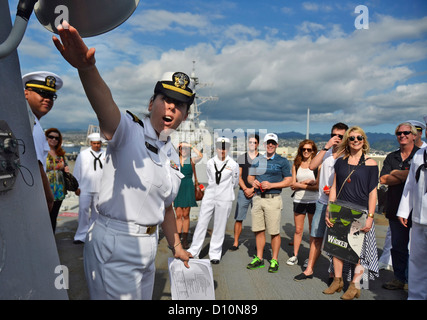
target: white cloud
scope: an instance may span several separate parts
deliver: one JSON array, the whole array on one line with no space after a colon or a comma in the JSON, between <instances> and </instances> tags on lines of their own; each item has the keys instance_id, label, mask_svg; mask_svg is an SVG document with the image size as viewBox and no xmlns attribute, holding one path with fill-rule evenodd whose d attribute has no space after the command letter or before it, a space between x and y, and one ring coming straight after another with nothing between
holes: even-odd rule
<instances>
[{"instance_id":1,"label":"white cloud","mask_svg":"<svg viewBox=\"0 0 427 320\"><path fill-rule=\"evenodd\" d=\"M349 34L344 32L340 24L322 24L312 21L302 21L295 27L298 32L296 36L280 39L277 30L264 38L260 29L240 23L230 24L217 24L221 17L184 12L174 13L164 10L147 10L132 17L128 24L134 28L124 31L115 31L87 41L97 49L98 67L110 88L117 103L122 109L128 108L138 113L145 109L156 82L165 71L183 71L191 74L193 60L197 61L197 74L202 82L214 83L213 89L199 89L199 95L217 95L220 101L203 105L201 118L207 118L211 126L222 128L255 128L268 123L277 131L286 131L288 125L305 124L306 110L310 108L313 123L344 121L350 124L399 123L402 119L402 107L409 107L413 115L425 113L427 83L406 83L413 75L426 70L417 70L414 64L424 65L427 54L427 17L413 20L401 20L386 16L376 16L371 22L368 30L355 30ZM56 110L66 110L65 121L92 121L94 118L80 84L63 89L54 109L46 120L60 118ZM187 47L165 50L143 41L145 33L205 34L207 38ZM330 7L304 2L304 10L319 11L328 11ZM66 83L80 83L75 70L69 70ZM30 39L24 48L27 55L31 53L30 47L35 44ZM39 57L40 53L34 51L32 55ZM65 63L57 59L58 64Z\"/></svg>"}]
</instances>

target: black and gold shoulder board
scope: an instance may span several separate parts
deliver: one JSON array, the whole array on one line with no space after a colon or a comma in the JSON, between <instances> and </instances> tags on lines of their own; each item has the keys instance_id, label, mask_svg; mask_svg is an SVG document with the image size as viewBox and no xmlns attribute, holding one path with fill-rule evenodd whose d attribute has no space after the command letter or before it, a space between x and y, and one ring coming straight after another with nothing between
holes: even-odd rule
<instances>
[{"instance_id":1,"label":"black and gold shoulder board","mask_svg":"<svg viewBox=\"0 0 427 320\"><path fill-rule=\"evenodd\" d=\"M139 124L143 127L144 127L144 125L142 121L135 115L129 111L127 110L126 112L132 117L133 121L138 123Z\"/></svg>"}]
</instances>

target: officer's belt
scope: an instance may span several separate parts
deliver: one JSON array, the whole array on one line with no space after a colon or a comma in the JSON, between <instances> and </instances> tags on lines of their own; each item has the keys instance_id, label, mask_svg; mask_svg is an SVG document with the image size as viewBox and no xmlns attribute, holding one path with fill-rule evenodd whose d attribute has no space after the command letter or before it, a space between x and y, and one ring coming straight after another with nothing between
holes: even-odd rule
<instances>
[{"instance_id":1,"label":"officer's belt","mask_svg":"<svg viewBox=\"0 0 427 320\"><path fill-rule=\"evenodd\" d=\"M128 222L115 219L107 217L101 214L100 213L97 219L97 220L107 227L111 227L112 229L128 233L145 234L151 235L151 234L155 233L157 229L157 225L150 226L146 226L142 225L132 222Z\"/></svg>"}]
</instances>

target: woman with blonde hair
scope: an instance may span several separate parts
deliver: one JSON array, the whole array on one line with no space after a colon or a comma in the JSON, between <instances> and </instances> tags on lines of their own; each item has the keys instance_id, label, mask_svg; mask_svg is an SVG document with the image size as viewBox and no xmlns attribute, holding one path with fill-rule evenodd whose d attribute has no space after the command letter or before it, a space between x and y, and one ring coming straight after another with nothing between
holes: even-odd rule
<instances>
[{"instance_id":1,"label":"woman with blonde hair","mask_svg":"<svg viewBox=\"0 0 427 320\"><path fill-rule=\"evenodd\" d=\"M365 233L362 249L358 263L354 265L337 257L332 257L334 275L334 279L330 287L323 291L324 294L332 294L336 292L340 292L343 288L343 273L347 273L350 284L342 299L349 300L360 296L360 287L359 285L362 275L368 274L370 281L379 276L377 248L375 236L374 219L374 215L376 206L378 177L379 173L377 163L372 159L366 156L369 151L369 145L366 134L360 127L355 126L348 129L344 136L338 152L342 152L343 156L336 161L335 170L334 181L330 191L329 201L334 201L338 199L364 206L368 211L365 224L360 230ZM327 210L325 219L327 227L332 228L333 224L329 218L329 210ZM368 280L367 276L364 281ZM364 272L367 268L368 272Z\"/></svg>"},{"instance_id":2,"label":"woman with blonde hair","mask_svg":"<svg viewBox=\"0 0 427 320\"><path fill-rule=\"evenodd\" d=\"M292 180L291 189L295 191L293 194L294 200L293 199L294 216L295 230L293 243L294 251L294 255L287 260L287 265L294 265L298 263L298 254L302 238L306 213L308 215L309 227L311 233L311 224L314 213L316 209L316 203L318 196L318 183L317 170L309 170L310 162L317 153L317 147L313 140L305 139L299 145L297 155L294 160L292 168Z\"/></svg>"}]
</instances>

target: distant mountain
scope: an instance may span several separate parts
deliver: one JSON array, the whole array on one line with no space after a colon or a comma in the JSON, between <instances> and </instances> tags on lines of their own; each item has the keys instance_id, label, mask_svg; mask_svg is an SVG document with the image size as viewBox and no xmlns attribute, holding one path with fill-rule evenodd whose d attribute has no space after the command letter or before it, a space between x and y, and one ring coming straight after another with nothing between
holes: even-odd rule
<instances>
[{"instance_id":1,"label":"distant mountain","mask_svg":"<svg viewBox=\"0 0 427 320\"><path fill-rule=\"evenodd\" d=\"M395 135L387 133L367 133L366 132L371 149L386 152L390 152L396 150L398 146ZM277 134L280 139L287 140L296 140L301 141L305 139L305 134L297 133L299 132L285 132ZM330 138L330 134L321 134L317 133L315 134L310 134L310 139L317 143L322 145L327 142Z\"/></svg>"}]
</instances>

